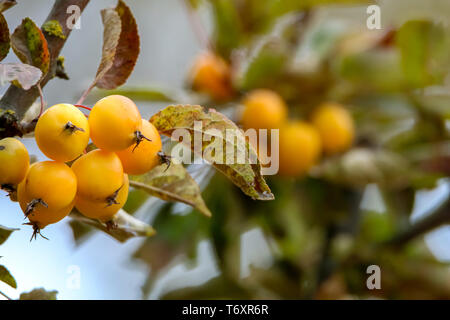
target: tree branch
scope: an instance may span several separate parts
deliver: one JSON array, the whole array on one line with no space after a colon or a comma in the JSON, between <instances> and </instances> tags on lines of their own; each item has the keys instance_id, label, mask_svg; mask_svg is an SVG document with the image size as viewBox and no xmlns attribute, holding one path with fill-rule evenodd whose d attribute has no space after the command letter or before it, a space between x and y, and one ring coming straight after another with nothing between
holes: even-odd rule
<instances>
[{"instance_id":1,"label":"tree branch","mask_svg":"<svg viewBox=\"0 0 450 320\"><path fill-rule=\"evenodd\" d=\"M0 109L4 109L0 113L0 139L9 136L17 135L22 136L23 134L33 130L33 126L26 128L21 128L19 123L23 118L28 109L39 96L39 89L35 86L27 91L12 84L0 100ZM72 13L67 13L67 8L72 5L78 6L81 13L89 2L89 0L55 0L53 7L46 21L57 20L61 26L64 35L64 39L44 33L47 41L50 54L50 67L49 71L39 84L43 87L55 76L57 59L66 41L72 30L67 27L67 20Z\"/></svg>"},{"instance_id":2,"label":"tree branch","mask_svg":"<svg viewBox=\"0 0 450 320\"><path fill-rule=\"evenodd\" d=\"M414 238L422 235L442 225L450 222L450 197L448 197L446 201L439 206L435 211L429 214L422 219L415 223L405 230L399 233L386 243L386 245L393 246L401 246L409 241Z\"/></svg>"}]
</instances>

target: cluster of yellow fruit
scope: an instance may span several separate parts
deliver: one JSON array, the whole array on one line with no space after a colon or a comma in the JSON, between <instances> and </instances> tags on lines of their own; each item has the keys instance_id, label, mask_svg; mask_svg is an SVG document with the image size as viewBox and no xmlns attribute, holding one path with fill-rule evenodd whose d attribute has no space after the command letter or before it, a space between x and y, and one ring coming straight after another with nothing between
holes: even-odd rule
<instances>
[{"instance_id":1,"label":"cluster of yellow fruit","mask_svg":"<svg viewBox=\"0 0 450 320\"><path fill-rule=\"evenodd\" d=\"M337 103L325 103L316 108L311 118L311 122L287 120L288 109L282 98L273 91L265 89L257 89L247 94L242 103L244 107L241 122L245 129L279 129L279 175L297 177L307 172L318 161L322 151L329 155L344 151L350 147L354 139L354 125L352 117L346 109Z\"/></svg>"},{"instance_id":2,"label":"cluster of yellow fruit","mask_svg":"<svg viewBox=\"0 0 450 320\"><path fill-rule=\"evenodd\" d=\"M118 95L111 95L98 101L91 110L88 119L76 106L69 104L57 104L48 109L40 116L35 128L35 138L39 148L51 161L37 162L29 166L29 155L24 145L17 139L7 138L0 141L0 186L11 193L17 191L17 198L24 213L33 227L35 237L44 226L58 222L70 213L75 206L84 216L105 222L108 227L115 227L112 218L123 206L127 200L129 187L128 174L136 175L146 173L160 163L162 145L160 136L157 130L149 121L142 119L137 107L129 98ZM97 149L86 153L90 138Z\"/></svg>"},{"instance_id":3,"label":"cluster of yellow fruit","mask_svg":"<svg viewBox=\"0 0 450 320\"><path fill-rule=\"evenodd\" d=\"M354 139L355 131L352 116L344 107L336 103L326 103L316 108L310 123L303 121L288 121L288 108L282 98L275 91L264 89L257 89L247 94L242 103L244 107L241 122L245 129L280 129L279 152L279 175L298 177L305 173L319 160L321 153L332 154L344 151L350 147ZM222 102L233 98L231 68L221 57L211 52L206 52L197 56L193 64L190 75L190 81L194 90L207 94L215 101ZM260 157L268 151L259 149ZM257 146L262 149L265 146Z\"/></svg>"}]
</instances>

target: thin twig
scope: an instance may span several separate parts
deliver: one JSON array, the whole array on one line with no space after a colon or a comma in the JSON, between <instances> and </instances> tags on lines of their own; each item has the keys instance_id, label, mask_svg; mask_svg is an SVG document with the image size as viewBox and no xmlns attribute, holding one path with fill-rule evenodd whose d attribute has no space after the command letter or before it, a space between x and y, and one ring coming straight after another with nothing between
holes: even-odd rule
<instances>
[{"instance_id":1,"label":"thin twig","mask_svg":"<svg viewBox=\"0 0 450 320\"><path fill-rule=\"evenodd\" d=\"M44 108L44 103L45 105L44 101L43 92L40 84L39 82L36 86L39 92L40 100L40 110L38 118L42 115Z\"/></svg>"},{"instance_id":2,"label":"thin twig","mask_svg":"<svg viewBox=\"0 0 450 320\"><path fill-rule=\"evenodd\" d=\"M214 51L214 47L210 40L208 35L197 13L192 7L188 0L180 0L182 3L187 13L189 20L190 23L197 38L199 42L200 46L211 51Z\"/></svg>"},{"instance_id":3,"label":"thin twig","mask_svg":"<svg viewBox=\"0 0 450 320\"><path fill-rule=\"evenodd\" d=\"M40 82L41 89L51 80L55 77L57 59L66 41L72 30L67 24L67 19L71 16L67 12L67 8L72 5L78 6L81 13L89 2L89 0L55 0L53 7L45 22L57 20L62 29L62 33L65 37L55 37L44 32L47 42L50 55L50 69ZM0 100L0 109L9 110L13 111L15 118L14 123L8 124L8 128L1 128L6 130L0 131L0 137L24 134L35 128L31 126L22 129L19 124L30 107L40 95L39 90L36 86L28 90L26 90L11 84Z\"/></svg>"},{"instance_id":4,"label":"thin twig","mask_svg":"<svg viewBox=\"0 0 450 320\"><path fill-rule=\"evenodd\" d=\"M435 209L435 211L429 214L422 219L415 223L405 230L400 232L387 242L383 245L399 247L405 244L411 240L428 232L442 225L450 222L450 196L442 204Z\"/></svg>"},{"instance_id":5,"label":"thin twig","mask_svg":"<svg viewBox=\"0 0 450 320\"><path fill-rule=\"evenodd\" d=\"M0 290L0 295L4 296L7 300L12 300L12 299L1 291Z\"/></svg>"},{"instance_id":6,"label":"thin twig","mask_svg":"<svg viewBox=\"0 0 450 320\"><path fill-rule=\"evenodd\" d=\"M96 81L94 81L83 93L82 95L76 103L78 105L82 105L84 101L94 87L96 83Z\"/></svg>"}]
</instances>

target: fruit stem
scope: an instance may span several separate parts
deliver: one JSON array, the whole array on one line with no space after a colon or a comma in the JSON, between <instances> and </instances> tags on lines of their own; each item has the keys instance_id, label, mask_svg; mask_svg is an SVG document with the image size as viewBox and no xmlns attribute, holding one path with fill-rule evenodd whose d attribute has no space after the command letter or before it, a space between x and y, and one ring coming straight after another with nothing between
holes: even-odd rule
<instances>
[{"instance_id":1,"label":"fruit stem","mask_svg":"<svg viewBox=\"0 0 450 320\"><path fill-rule=\"evenodd\" d=\"M110 220L106 222L105 223L107 231L110 231L118 228L118 224L113 221L114 220Z\"/></svg>"},{"instance_id":2,"label":"fruit stem","mask_svg":"<svg viewBox=\"0 0 450 320\"><path fill-rule=\"evenodd\" d=\"M77 104L73 105L79 108L81 108L91 111L92 109L91 108L80 104Z\"/></svg>"}]
</instances>

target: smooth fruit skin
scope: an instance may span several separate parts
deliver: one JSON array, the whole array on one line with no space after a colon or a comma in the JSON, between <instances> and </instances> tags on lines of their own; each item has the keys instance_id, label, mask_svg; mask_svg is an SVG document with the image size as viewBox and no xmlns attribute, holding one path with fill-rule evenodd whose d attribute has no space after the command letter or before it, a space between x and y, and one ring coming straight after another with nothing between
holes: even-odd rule
<instances>
[{"instance_id":1,"label":"smooth fruit skin","mask_svg":"<svg viewBox=\"0 0 450 320\"><path fill-rule=\"evenodd\" d=\"M117 152L118 155L122 163L124 172L133 175L137 175L146 173L159 164L160 160L158 154L162 148L161 138L156 128L149 121L142 119L142 132L150 141L143 139L136 149L133 145L124 150Z\"/></svg>"},{"instance_id":2,"label":"smooth fruit skin","mask_svg":"<svg viewBox=\"0 0 450 320\"><path fill-rule=\"evenodd\" d=\"M119 95L110 95L98 101L94 106L91 111L88 119L91 132L91 138L93 142L98 148L114 152L125 149L132 145L136 142L135 132L141 130L141 116L139 110L132 100L126 97Z\"/></svg>"},{"instance_id":3,"label":"smooth fruit skin","mask_svg":"<svg viewBox=\"0 0 450 320\"><path fill-rule=\"evenodd\" d=\"M355 131L353 119L350 113L343 107L338 104L332 103L327 103L320 106L313 115L312 122L316 127L320 134L324 151L329 154L335 154L347 150L352 145L355 135Z\"/></svg>"},{"instance_id":4,"label":"smooth fruit skin","mask_svg":"<svg viewBox=\"0 0 450 320\"><path fill-rule=\"evenodd\" d=\"M233 90L231 84L231 74L229 65L220 57L211 52L204 52L196 57L190 73L191 75L191 79L192 87L199 92L203 92L211 96L215 101L225 101L231 98L233 94Z\"/></svg>"},{"instance_id":5,"label":"smooth fruit skin","mask_svg":"<svg viewBox=\"0 0 450 320\"><path fill-rule=\"evenodd\" d=\"M242 124L245 129L274 129L279 128L286 120L288 111L285 103L281 97L276 92L265 89L257 89L247 94L247 96L243 99L242 103L244 107L241 120Z\"/></svg>"},{"instance_id":6,"label":"smooth fruit skin","mask_svg":"<svg viewBox=\"0 0 450 320\"><path fill-rule=\"evenodd\" d=\"M82 156L73 163L72 168L77 178L78 184L78 188L77 195L93 200L102 200L114 194L123 184L123 168L120 159L115 153L103 150L96 149Z\"/></svg>"},{"instance_id":7,"label":"smooth fruit skin","mask_svg":"<svg viewBox=\"0 0 450 320\"><path fill-rule=\"evenodd\" d=\"M298 121L285 124L280 130L279 153L279 174L283 176L292 177L298 177L306 173L317 161L321 152L321 143L319 134L313 126L307 123Z\"/></svg>"},{"instance_id":8,"label":"smooth fruit skin","mask_svg":"<svg viewBox=\"0 0 450 320\"><path fill-rule=\"evenodd\" d=\"M117 204L113 204L109 206L106 201L94 200L77 195L75 205L76 209L85 216L93 219L97 219L105 222L110 221L115 214L124 206L127 200L128 196L129 188L129 184L128 175L124 174L123 181L123 185L119 191L115 200L116 200Z\"/></svg>"},{"instance_id":9,"label":"smooth fruit skin","mask_svg":"<svg viewBox=\"0 0 450 320\"><path fill-rule=\"evenodd\" d=\"M43 229L48 225L58 222L68 215L72 211L75 201L75 197L70 204L64 207L60 208L55 208L50 206L47 208L41 205L37 205L34 209L29 215L28 218L31 222L36 224L39 229ZM18 197L19 203L24 213L27 209L28 205L34 198L28 194L25 188L25 183L20 183L18 189Z\"/></svg>"},{"instance_id":10,"label":"smooth fruit skin","mask_svg":"<svg viewBox=\"0 0 450 320\"><path fill-rule=\"evenodd\" d=\"M51 159L63 162L67 162L73 160L82 154L89 142L90 131L88 121L83 113L77 108L70 104L57 104L46 110L40 117L36 125L35 134L36 141L40 149L45 155ZM67 128L68 124L71 124L82 130Z\"/></svg>"},{"instance_id":11,"label":"smooth fruit skin","mask_svg":"<svg viewBox=\"0 0 450 320\"><path fill-rule=\"evenodd\" d=\"M45 161L43 162L38 162L31 165L25 179L21 182L22 189L31 200L36 199L41 199L48 205L49 209L57 211L70 205L74 200L77 190L77 179L72 169L62 162L50 161ZM19 199L21 198L20 192L18 193Z\"/></svg>"},{"instance_id":12,"label":"smooth fruit skin","mask_svg":"<svg viewBox=\"0 0 450 320\"><path fill-rule=\"evenodd\" d=\"M0 185L11 185L13 186L19 184L25 177L29 167L29 155L27 150L23 143L16 139L12 138L6 138L1 140L0 141Z\"/></svg>"}]
</instances>

